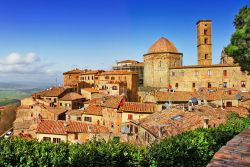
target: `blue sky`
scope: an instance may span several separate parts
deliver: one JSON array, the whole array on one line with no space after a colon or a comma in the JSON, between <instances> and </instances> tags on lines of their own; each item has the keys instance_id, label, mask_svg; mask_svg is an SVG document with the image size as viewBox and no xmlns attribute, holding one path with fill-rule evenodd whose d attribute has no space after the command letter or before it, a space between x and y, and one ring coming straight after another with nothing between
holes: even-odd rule
<instances>
[{"instance_id":1,"label":"blue sky","mask_svg":"<svg viewBox=\"0 0 250 167\"><path fill-rule=\"evenodd\" d=\"M38 81L46 81L55 82L55 76L58 80L62 80L62 72L76 67L80 68L109 69L117 60L132 59L143 61L143 55L156 40L162 36L167 38L175 44L179 51L184 54L184 65L197 64L196 33L196 22L200 19L212 19L213 63L219 63L220 54L223 47L228 44L232 33L234 32L233 21L235 15L242 6L246 5L250 6L250 0L212 0L208 1L188 0L177 1L169 0L0 0L0 81L21 81L25 80Z\"/></svg>"}]
</instances>

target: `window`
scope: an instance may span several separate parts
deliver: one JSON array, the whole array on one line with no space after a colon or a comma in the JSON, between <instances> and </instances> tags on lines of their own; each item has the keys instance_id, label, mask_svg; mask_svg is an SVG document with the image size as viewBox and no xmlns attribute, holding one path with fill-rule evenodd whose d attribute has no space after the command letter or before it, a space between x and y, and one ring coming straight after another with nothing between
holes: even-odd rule
<instances>
[{"instance_id":1,"label":"window","mask_svg":"<svg viewBox=\"0 0 250 167\"><path fill-rule=\"evenodd\" d=\"M204 57L204 59L207 59L208 58L208 54L205 54Z\"/></svg>"},{"instance_id":2,"label":"window","mask_svg":"<svg viewBox=\"0 0 250 167\"><path fill-rule=\"evenodd\" d=\"M74 139L77 140L78 140L78 133L75 133L74 135Z\"/></svg>"},{"instance_id":3,"label":"window","mask_svg":"<svg viewBox=\"0 0 250 167\"><path fill-rule=\"evenodd\" d=\"M49 137L43 137L43 140L46 141L51 141L51 138Z\"/></svg>"},{"instance_id":4,"label":"window","mask_svg":"<svg viewBox=\"0 0 250 167\"><path fill-rule=\"evenodd\" d=\"M132 114L128 114L128 119L131 120L133 119L133 115Z\"/></svg>"},{"instance_id":5,"label":"window","mask_svg":"<svg viewBox=\"0 0 250 167\"><path fill-rule=\"evenodd\" d=\"M211 76L212 75L212 71L210 70L208 70L208 76Z\"/></svg>"},{"instance_id":6,"label":"window","mask_svg":"<svg viewBox=\"0 0 250 167\"><path fill-rule=\"evenodd\" d=\"M105 76L105 79L109 79L109 76Z\"/></svg>"},{"instance_id":7,"label":"window","mask_svg":"<svg viewBox=\"0 0 250 167\"><path fill-rule=\"evenodd\" d=\"M227 82L223 82L223 87L226 88L227 88Z\"/></svg>"},{"instance_id":8,"label":"window","mask_svg":"<svg viewBox=\"0 0 250 167\"><path fill-rule=\"evenodd\" d=\"M172 72L172 76L175 76L175 72Z\"/></svg>"},{"instance_id":9,"label":"window","mask_svg":"<svg viewBox=\"0 0 250 167\"><path fill-rule=\"evenodd\" d=\"M60 138L53 138L53 143L58 143L62 140Z\"/></svg>"},{"instance_id":10,"label":"window","mask_svg":"<svg viewBox=\"0 0 250 167\"><path fill-rule=\"evenodd\" d=\"M194 76L198 76L199 74L198 70L197 72L196 70L194 73Z\"/></svg>"},{"instance_id":11,"label":"window","mask_svg":"<svg viewBox=\"0 0 250 167\"><path fill-rule=\"evenodd\" d=\"M95 80L98 80L98 77L95 77Z\"/></svg>"},{"instance_id":12,"label":"window","mask_svg":"<svg viewBox=\"0 0 250 167\"><path fill-rule=\"evenodd\" d=\"M212 87L211 82L208 82L208 88L211 88Z\"/></svg>"},{"instance_id":13,"label":"window","mask_svg":"<svg viewBox=\"0 0 250 167\"><path fill-rule=\"evenodd\" d=\"M159 67L161 67L162 66L162 62L160 61L159 63Z\"/></svg>"},{"instance_id":14,"label":"window","mask_svg":"<svg viewBox=\"0 0 250 167\"><path fill-rule=\"evenodd\" d=\"M171 118L173 120L177 120L182 118L184 116L180 115L177 115Z\"/></svg>"},{"instance_id":15,"label":"window","mask_svg":"<svg viewBox=\"0 0 250 167\"><path fill-rule=\"evenodd\" d=\"M136 126L134 126L134 132L137 133L138 133L138 127Z\"/></svg>"},{"instance_id":16,"label":"window","mask_svg":"<svg viewBox=\"0 0 250 167\"><path fill-rule=\"evenodd\" d=\"M207 29L204 29L204 35L207 35Z\"/></svg>"},{"instance_id":17,"label":"window","mask_svg":"<svg viewBox=\"0 0 250 167\"><path fill-rule=\"evenodd\" d=\"M178 88L178 83L175 83L175 87Z\"/></svg>"},{"instance_id":18,"label":"window","mask_svg":"<svg viewBox=\"0 0 250 167\"><path fill-rule=\"evenodd\" d=\"M60 106L62 106L62 103L60 103Z\"/></svg>"},{"instance_id":19,"label":"window","mask_svg":"<svg viewBox=\"0 0 250 167\"><path fill-rule=\"evenodd\" d=\"M207 44L208 40L206 37L204 40L204 44Z\"/></svg>"},{"instance_id":20,"label":"window","mask_svg":"<svg viewBox=\"0 0 250 167\"><path fill-rule=\"evenodd\" d=\"M111 77L111 80L115 80L115 77Z\"/></svg>"},{"instance_id":21,"label":"window","mask_svg":"<svg viewBox=\"0 0 250 167\"><path fill-rule=\"evenodd\" d=\"M55 97L54 100L55 104L57 101L57 99Z\"/></svg>"},{"instance_id":22,"label":"window","mask_svg":"<svg viewBox=\"0 0 250 167\"><path fill-rule=\"evenodd\" d=\"M195 83L192 83L192 87L195 88Z\"/></svg>"},{"instance_id":23,"label":"window","mask_svg":"<svg viewBox=\"0 0 250 167\"><path fill-rule=\"evenodd\" d=\"M246 86L246 81L241 81L241 87L245 88Z\"/></svg>"},{"instance_id":24,"label":"window","mask_svg":"<svg viewBox=\"0 0 250 167\"><path fill-rule=\"evenodd\" d=\"M88 122L92 122L92 117L84 117L84 121Z\"/></svg>"},{"instance_id":25,"label":"window","mask_svg":"<svg viewBox=\"0 0 250 167\"><path fill-rule=\"evenodd\" d=\"M92 76L92 80L94 80L94 76Z\"/></svg>"},{"instance_id":26,"label":"window","mask_svg":"<svg viewBox=\"0 0 250 167\"><path fill-rule=\"evenodd\" d=\"M77 121L81 121L81 117L77 117Z\"/></svg>"},{"instance_id":27,"label":"window","mask_svg":"<svg viewBox=\"0 0 250 167\"><path fill-rule=\"evenodd\" d=\"M88 79L89 81L89 77L88 75Z\"/></svg>"},{"instance_id":28,"label":"window","mask_svg":"<svg viewBox=\"0 0 250 167\"><path fill-rule=\"evenodd\" d=\"M117 86L112 86L112 90L118 90Z\"/></svg>"},{"instance_id":29,"label":"window","mask_svg":"<svg viewBox=\"0 0 250 167\"><path fill-rule=\"evenodd\" d=\"M225 76L226 78L227 74L227 70L223 70L223 76Z\"/></svg>"}]
</instances>

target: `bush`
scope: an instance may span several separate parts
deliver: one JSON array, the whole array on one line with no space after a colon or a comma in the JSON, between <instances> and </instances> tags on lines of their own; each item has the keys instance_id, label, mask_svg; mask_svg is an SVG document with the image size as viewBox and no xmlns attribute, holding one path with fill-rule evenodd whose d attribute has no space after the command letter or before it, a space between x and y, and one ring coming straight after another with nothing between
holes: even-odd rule
<instances>
[{"instance_id":1,"label":"bush","mask_svg":"<svg viewBox=\"0 0 250 167\"><path fill-rule=\"evenodd\" d=\"M240 118L235 115L231 115L227 123L216 128L204 129L198 129L191 131L166 139L159 143L156 143L147 148L140 147L140 148L128 144L116 142L117 140L106 142L104 140L98 141L90 141L84 144L61 143L57 144L43 141L39 142L35 140L27 141L20 139L11 140L7 139L0 141L0 166L77 166L87 166L91 167L106 166L160 166L206 166L216 152L232 138L241 131L250 126L250 118Z\"/></svg>"},{"instance_id":2,"label":"bush","mask_svg":"<svg viewBox=\"0 0 250 167\"><path fill-rule=\"evenodd\" d=\"M250 118L240 118L234 114L232 114L229 119L225 125L221 125L217 128L203 129L198 129L181 134L164 140L158 144L153 144L149 149L149 153L151 157L155 162L157 166L206 166L209 162L215 153L224 145L237 134L246 128L250 126Z\"/></svg>"}]
</instances>

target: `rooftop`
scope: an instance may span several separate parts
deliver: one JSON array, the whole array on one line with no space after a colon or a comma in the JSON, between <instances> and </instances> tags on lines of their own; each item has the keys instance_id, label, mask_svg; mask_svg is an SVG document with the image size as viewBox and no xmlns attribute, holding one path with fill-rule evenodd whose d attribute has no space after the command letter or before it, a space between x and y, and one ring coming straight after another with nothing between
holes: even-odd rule
<instances>
[{"instance_id":1,"label":"rooftop","mask_svg":"<svg viewBox=\"0 0 250 167\"><path fill-rule=\"evenodd\" d=\"M146 103L130 102L126 102L120 107L120 111L125 112L143 113L152 113L156 111L156 105L152 103Z\"/></svg>"},{"instance_id":2,"label":"rooftop","mask_svg":"<svg viewBox=\"0 0 250 167\"><path fill-rule=\"evenodd\" d=\"M88 124L83 122L75 121L66 121L58 120L60 121L48 120L42 120L38 125L37 129L37 133L52 134L64 135L68 133L109 133L108 128L104 127L104 126Z\"/></svg>"},{"instance_id":3,"label":"rooftop","mask_svg":"<svg viewBox=\"0 0 250 167\"><path fill-rule=\"evenodd\" d=\"M78 74L82 72L84 72L84 70L81 70L77 68L73 69L69 71L63 73L63 75L68 74Z\"/></svg>"},{"instance_id":4,"label":"rooftop","mask_svg":"<svg viewBox=\"0 0 250 167\"><path fill-rule=\"evenodd\" d=\"M74 92L69 92L71 93L68 93L61 98L59 99L62 101L71 101L83 99L85 98L79 94Z\"/></svg>"},{"instance_id":5,"label":"rooftop","mask_svg":"<svg viewBox=\"0 0 250 167\"><path fill-rule=\"evenodd\" d=\"M237 135L224 146L216 153L211 161L207 166L208 167L228 166L234 166L249 167L250 161L250 156L249 152L250 148L250 127L239 134Z\"/></svg>"},{"instance_id":6,"label":"rooftop","mask_svg":"<svg viewBox=\"0 0 250 167\"><path fill-rule=\"evenodd\" d=\"M149 48L148 52L149 53L147 54L152 53L167 52L178 53L178 51L174 44L167 39L163 37L162 37L159 39Z\"/></svg>"},{"instance_id":7,"label":"rooftop","mask_svg":"<svg viewBox=\"0 0 250 167\"><path fill-rule=\"evenodd\" d=\"M107 71L100 74L101 75L134 75L139 73L131 71L119 70L114 70L112 71Z\"/></svg>"},{"instance_id":8,"label":"rooftop","mask_svg":"<svg viewBox=\"0 0 250 167\"><path fill-rule=\"evenodd\" d=\"M123 97L121 96L109 96L105 98L103 104L100 106L105 107L116 109L118 109L123 99Z\"/></svg>"},{"instance_id":9,"label":"rooftop","mask_svg":"<svg viewBox=\"0 0 250 167\"><path fill-rule=\"evenodd\" d=\"M97 89L93 88L84 88L83 90L88 92L95 93L99 93L99 91Z\"/></svg>"},{"instance_id":10,"label":"rooftop","mask_svg":"<svg viewBox=\"0 0 250 167\"><path fill-rule=\"evenodd\" d=\"M59 96L67 90L63 87L53 87L51 88L46 90L36 93L36 95L40 95L46 97L57 97Z\"/></svg>"}]
</instances>

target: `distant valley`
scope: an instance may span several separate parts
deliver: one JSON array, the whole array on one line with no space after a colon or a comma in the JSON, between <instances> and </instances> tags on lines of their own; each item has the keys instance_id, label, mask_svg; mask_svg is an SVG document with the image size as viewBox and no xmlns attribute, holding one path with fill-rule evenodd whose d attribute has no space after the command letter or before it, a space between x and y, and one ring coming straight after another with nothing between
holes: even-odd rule
<instances>
[{"instance_id":1,"label":"distant valley","mask_svg":"<svg viewBox=\"0 0 250 167\"><path fill-rule=\"evenodd\" d=\"M52 84L48 83L34 83L36 82L30 83L14 83L0 82L0 106L4 106L10 104L18 102L23 98L31 95L31 94L39 91L46 88L51 87Z\"/></svg>"}]
</instances>

